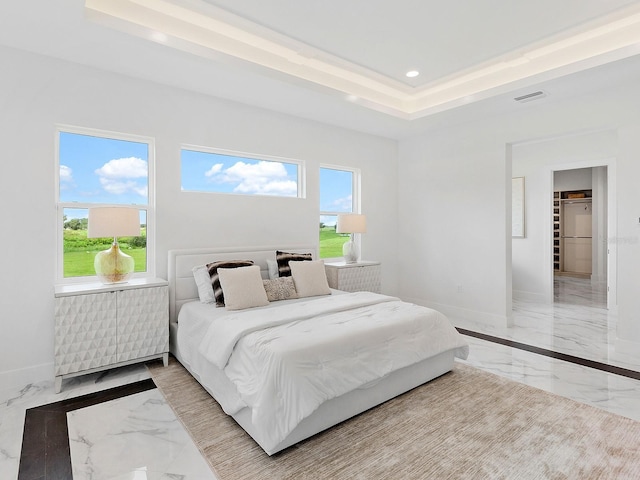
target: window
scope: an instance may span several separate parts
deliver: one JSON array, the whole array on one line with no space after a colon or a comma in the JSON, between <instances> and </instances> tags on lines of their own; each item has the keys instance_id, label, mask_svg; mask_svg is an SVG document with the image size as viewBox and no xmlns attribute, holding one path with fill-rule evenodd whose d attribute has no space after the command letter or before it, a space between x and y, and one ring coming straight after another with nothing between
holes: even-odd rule
<instances>
[{"instance_id":1,"label":"window","mask_svg":"<svg viewBox=\"0 0 640 480\"><path fill-rule=\"evenodd\" d=\"M357 206L359 178L359 172L338 167L320 167L320 217L319 246L320 258L331 258L342 257L342 245L349 240L349 235L336 233L337 216L341 213L354 213L358 211Z\"/></svg>"},{"instance_id":2,"label":"window","mask_svg":"<svg viewBox=\"0 0 640 480\"><path fill-rule=\"evenodd\" d=\"M153 146L152 139L135 136L68 127L61 127L57 133L57 165L58 169L57 184L58 256L57 281L95 280L94 259L96 253L109 248L114 238L87 238L88 209L93 206L133 205L140 208L141 235L137 237L123 237L118 239L121 249L135 259L135 273L148 272L153 265L152 258L153 206L150 201L154 196L149 192L152 186Z\"/></svg>"},{"instance_id":3,"label":"window","mask_svg":"<svg viewBox=\"0 0 640 480\"><path fill-rule=\"evenodd\" d=\"M209 149L202 147L184 147L181 151L181 173L182 191L189 191L242 194L251 195L266 195L288 197L303 197L301 177L301 164L297 161L266 156Z\"/></svg>"}]
</instances>

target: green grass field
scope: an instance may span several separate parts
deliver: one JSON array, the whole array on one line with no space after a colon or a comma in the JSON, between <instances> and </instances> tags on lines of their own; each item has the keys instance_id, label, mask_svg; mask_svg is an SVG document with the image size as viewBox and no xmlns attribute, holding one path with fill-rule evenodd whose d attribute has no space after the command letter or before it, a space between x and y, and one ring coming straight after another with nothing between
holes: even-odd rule
<instances>
[{"instance_id":1,"label":"green grass field","mask_svg":"<svg viewBox=\"0 0 640 480\"><path fill-rule=\"evenodd\" d=\"M87 239L85 230L64 230L64 277L91 276L95 274L94 263L95 255L100 251L108 249L111 244L111 239ZM349 236L344 234L337 234L334 227L325 227L320 230L320 258L333 258L342 256L342 246L348 240ZM146 272L146 248L129 248L126 239L119 239L120 245L123 252L133 257L135 262L135 272Z\"/></svg>"},{"instance_id":2,"label":"green grass field","mask_svg":"<svg viewBox=\"0 0 640 480\"><path fill-rule=\"evenodd\" d=\"M321 258L328 258L341 257L343 244L349 239L349 234L336 234L334 225L331 227L323 227L320 231L319 253Z\"/></svg>"},{"instance_id":3,"label":"green grass field","mask_svg":"<svg viewBox=\"0 0 640 480\"><path fill-rule=\"evenodd\" d=\"M94 262L96 254L103 249L98 249L90 251L80 251L66 252L64 256L64 277L90 276L95 275ZM134 268L135 272L142 272L146 271L146 248L123 248L122 251L134 258L135 266Z\"/></svg>"},{"instance_id":4,"label":"green grass field","mask_svg":"<svg viewBox=\"0 0 640 480\"><path fill-rule=\"evenodd\" d=\"M87 230L75 230L65 229L64 234L64 277L92 276L95 275L94 263L95 255L99 252L108 249L112 243L112 239L108 238L104 239L87 239ZM135 272L142 272L146 271L146 247L130 247L128 243L129 238L120 238L119 243L122 251L134 258L135 266L134 268ZM147 235L144 228L142 230L143 236Z\"/></svg>"}]
</instances>

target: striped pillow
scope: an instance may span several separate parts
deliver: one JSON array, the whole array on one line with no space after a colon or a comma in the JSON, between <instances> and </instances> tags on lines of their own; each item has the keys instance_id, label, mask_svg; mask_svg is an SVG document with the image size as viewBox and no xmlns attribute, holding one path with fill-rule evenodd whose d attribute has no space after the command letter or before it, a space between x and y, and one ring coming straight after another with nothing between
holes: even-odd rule
<instances>
[{"instance_id":1,"label":"striped pillow","mask_svg":"<svg viewBox=\"0 0 640 480\"><path fill-rule=\"evenodd\" d=\"M276 251L276 260L278 268L279 277L284 277L291 276L291 271L289 265L290 261L312 261L312 254L310 253L301 254L297 253L291 253L279 251Z\"/></svg>"},{"instance_id":2,"label":"striped pillow","mask_svg":"<svg viewBox=\"0 0 640 480\"><path fill-rule=\"evenodd\" d=\"M249 260L230 260L228 261L219 261L207 264L206 265L210 278L215 299L216 305L222 307L225 305L223 291L219 279L218 268L236 268L254 265L254 262Z\"/></svg>"}]
</instances>

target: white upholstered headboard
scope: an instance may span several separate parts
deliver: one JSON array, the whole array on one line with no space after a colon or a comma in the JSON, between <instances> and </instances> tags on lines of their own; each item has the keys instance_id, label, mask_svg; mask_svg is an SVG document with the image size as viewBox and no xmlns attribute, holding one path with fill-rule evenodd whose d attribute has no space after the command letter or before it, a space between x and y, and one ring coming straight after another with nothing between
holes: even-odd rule
<instances>
[{"instance_id":1,"label":"white upholstered headboard","mask_svg":"<svg viewBox=\"0 0 640 480\"><path fill-rule=\"evenodd\" d=\"M170 314L170 322L176 322L181 306L188 301L198 300L198 293L192 271L193 267L221 260L252 260L255 264L260 266L263 278L268 278L267 259L275 260L275 254L276 250L294 253L312 253L314 260L318 256L318 246L299 246L266 246L239 248L209 248L170 250L168 254L168 271Z\"/></svg>"}]
</instances>

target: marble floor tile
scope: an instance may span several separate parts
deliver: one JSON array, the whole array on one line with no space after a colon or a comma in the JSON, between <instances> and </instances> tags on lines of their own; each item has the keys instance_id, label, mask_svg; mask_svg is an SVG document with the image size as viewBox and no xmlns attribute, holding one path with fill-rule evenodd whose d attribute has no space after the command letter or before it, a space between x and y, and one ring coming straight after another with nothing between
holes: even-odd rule
<instances>
[{"instance_id":1,"label":"marble floor tile","mask_svg":"<svg viewBox=\"0 0 640 480\"><path fill-rule=\"evenodd\" d=\"M141 479L164 478L173 478L202 480L215 478L206 462L159 391L154 389L108 402L72 411L67 414L72 465L74 480L95 480L121 478Z\"/></svg>"},{"instance_id":2,"label":"marble floor tile","mask_svg":"<svg viewBox=\"0 0 640 480\"><path fill-rule=\"evenodd\" d=\"M592 284L590 280L567 277L555 277L554 304L544 304L517 300L513 301L513 326L501 328L477 323L463 319L451 318L455 326L587 359L632 370L640 370L640 355L632 355L616 351L615 345L617 322L617 313L606 309L606 287L601 284Z\"/></svg>"},{"instance_id":3,"label":"marble floor tile","mask_svg":"<svg viewBox=\"0 0 640 480\"><path fill-rule=\"evenodd\" d=\"M139 364L68 379L63 384L63 392L55 394L53 380L26 385L21 389L7 389L0 391L0 479L17 479L25 415L27 409L112 388L121 385L136 382L150 377L149 372L144 365Z\"/></svg>"},{"instance_id":4,"label":"marble floor tile","mask_svg":"<svg viewBox=\"0 0 640 480\"><path fill-rule=\"evenodd\" d=\"M471 337L465 337L471 347L468 359L463 362L486 371L583 403L623 416L640 421L640 381L614 374L567 362Z\"/></svg>"}]
</instances>

